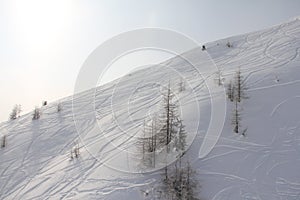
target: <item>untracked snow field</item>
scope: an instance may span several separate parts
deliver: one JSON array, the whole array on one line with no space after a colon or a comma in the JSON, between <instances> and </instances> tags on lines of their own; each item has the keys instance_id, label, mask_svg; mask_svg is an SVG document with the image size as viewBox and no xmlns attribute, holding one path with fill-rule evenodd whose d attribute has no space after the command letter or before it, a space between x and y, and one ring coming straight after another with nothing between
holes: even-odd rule
<instances>
[{"instance_id":1,"label":"untracked snow field","mask_svg":"<svg viewBox=\"0 0 300 200\"><path fill-rule=\"evenodd\" d=\"M6 147L0 149L0 199L105 199L109 200L130 199L155 199L154 188L161 180L161 169L143 169L140 165L139 153L136 146L137 139L143 131L143 125L148 117L157 111L161 103L164 87L171 86L187 131L189 147L186 154L196 172L196 178L199 184L197 195L199 199L210 200L300 200L300 25L300 19L296 19L264 30L220 40L206 44L207 50L195 49L183 54L191 63L177 56L158 65L136 71L112 82L88 91L49 104L41 108L42 114L40 120L32 120L32 113L25 114L16 120L0 123L0 136L6 135L7 141ZM247 98L239 104L241 119L241 130L245 131L245 136L234 133L231 121L235 105L224 96L227 84L234 79L236 72L240 69L243 78ZM225 124L221 123L222 131L213 150L203 157L199 157L200 148L208 131L210 121L216 113L212 111L212 97L217 101L225 101L226 113L218 113L225 116ZM71 150L79 146L80 156L71 160ZM183 81L186 89L180 92L177 87ZM63 110L57 113L57 105L60 101ZM220 74L223 83L220 87L217 82ZM208 82L213 80L214 84L208 86ZM228 48L227 41L233 46ZM220 71L219 75L216 66Z\"/></svg>"}]
</instances>

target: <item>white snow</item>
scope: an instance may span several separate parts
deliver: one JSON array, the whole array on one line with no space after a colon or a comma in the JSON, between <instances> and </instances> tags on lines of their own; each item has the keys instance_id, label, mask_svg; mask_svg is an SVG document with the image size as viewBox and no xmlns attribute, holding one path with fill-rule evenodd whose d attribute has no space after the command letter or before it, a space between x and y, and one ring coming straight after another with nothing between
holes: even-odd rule
<instances>
[{"instance_id":1,"label":"white snow","mask_svg":"<svg viewBox=\"0 0 300 200\"><path fill-rule=\"evenodd\" d=\"M0 149L0 199L108 199L112 200L127 199L151 199L155 185L160 181L161 171L154 170L146 173L141 172L137 151L135 146L136 138L143 130L144 118L157 110L160 104L162 86L167 86L170 80L179 102L182 115L188 134L188 142L193 142L187 153L193 167L197 172L197 178L201 186L198 193L199 198L217 200L300 200L300 56L300 20L297 18L288 22L260 31L221 40L206 44L207 51L201 51L201 47L187 52L183 55L196 64L195 68L179 57L174 58L156 66L138 71L95 89L74 96L59 100L62 105L62 111L57 113L57 101L42 107L42 117L38 120L32 121L32 114L28 113L13 121L0 123L0 136L7 135L7 147ZM218 101L222 103L222 92L216 83L209 93L207 85L209 81L215 79L217 74L213 67L214 63L221 71L226 84L230 81L239 67L246 81L248 99L242 101L242 129L247 129L246 138L232 132L231 117L234 105L226 99L226 116L220 139L208 155L199 158L199 150L209 126L212 110L211 94ZM70 161L70 152L78 143L80 147L80 156ZM187 84L186 90L179 93L175 86L180 80L182 76ZM226 46L228 40L234 46L230 48Z\"/></svg>"}]
</instances>

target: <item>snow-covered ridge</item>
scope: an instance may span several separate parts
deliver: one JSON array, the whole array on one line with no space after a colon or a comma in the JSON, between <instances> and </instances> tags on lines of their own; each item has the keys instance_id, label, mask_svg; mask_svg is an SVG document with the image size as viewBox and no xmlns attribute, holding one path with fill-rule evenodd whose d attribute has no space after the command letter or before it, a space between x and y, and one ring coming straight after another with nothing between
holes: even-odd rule
<instances>
[{"instance_id":1,"label":"snow-covered ridge","mask_svg":"<svg viewBox=\"0 0 300 200\"><path fill-rule=\"evenodd\" d=\"M228 38L206 44L207 52L196 49L186 52L185 56L197 63L196 68L178 57L167 61L161 65L138 71L91 91L87 91L78 95L61 100L62 111L57 113L57 101L42 108L42 118L33 121L31 112L13 121L1 123L0 134L7 135L7 143L5 148L0 149L0 199L151 199L151 196L145 196L143 191L150 191L160 179L160 172L144 173L136 173L137 162L134 151L135 135L142 131L145 114L155 110L161 101L161 85L168 85L169 79L175 86L182 76L188 84L187 90L179 94L184 120L188 130L195 130L193 125L198 119L200 126L194 133L196 137L187 153L191 160L193 168L197 170L197 179L201 185L198 196L203 199L226 200L254 199L271 200L300 200L300 111L300 60L299 56L300 42L300 18L260 31ZM239 67L247 85L246 94L250 97L242 102L241 119L242 129L247 129L246 137L235 134L231 122L234 105L228 100L226 120L220 139L211 153L203 159L198 158L199 148L207 130L211 114L210 95L205 84L206 77L217 77L215 71L204 71L211 66L212 60L220 70L225 84L231 81ZM80 157L70 161L70 152L70 151L80 145ZM200 105L199 110L193 106ZM228 41L233 47L227 46ZM204 72L199 75L198 70ZM92 95L95 99L88 98ZM100 129L94 128L99 125Z\"/></svg>"}]
</instances>

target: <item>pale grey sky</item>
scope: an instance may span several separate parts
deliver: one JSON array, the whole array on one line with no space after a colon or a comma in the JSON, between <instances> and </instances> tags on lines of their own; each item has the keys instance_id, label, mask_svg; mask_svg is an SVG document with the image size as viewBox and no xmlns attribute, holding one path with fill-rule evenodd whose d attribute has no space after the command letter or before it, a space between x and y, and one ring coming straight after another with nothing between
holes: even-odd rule
<instances>
[{"instance_id":1,"label":"pale grey sky","mask_svg":"<svg viewBox=\"0 0 300 200\"><path fill-rule=\"evenodd\" d=\"M21 104L25 112L32 110L36 105L40 105L42 100L52 101L72 94L76 78L82 64L90 53L103 42L112 37L123 32L139 28L154 27L169 29L182 33L192 38L201 44L230 36L266 28L285 21L296 16L300 15L300 0L294 0L179 0L150 0L108 0L104 1L95 0L0 0L0 89L2 97L0 103L0 121L6 120L14 104ZM145 57L145 64L149 64L149 61L157 62L165 56L155 56L151 55ZM138 63L144 63L141 58ZM123 68L122 73L127 72ZM117 69L111 72L116 73Z\"/></svg>"}]
</instances>

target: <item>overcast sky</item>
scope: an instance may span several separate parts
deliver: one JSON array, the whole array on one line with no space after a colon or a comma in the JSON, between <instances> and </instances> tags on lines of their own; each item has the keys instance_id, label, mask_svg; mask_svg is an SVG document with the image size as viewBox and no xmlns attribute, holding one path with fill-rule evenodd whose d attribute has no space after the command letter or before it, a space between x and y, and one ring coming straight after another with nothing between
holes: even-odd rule
<instances>
[{"instance_id":1,"label":"overcast sky","mask_svg":"<svg viewBox=\"0 0 300 200\"><path fill-rule=\"evenodd\" d=\"M21 104L25 112L32 110L36 105L40 105L43 100L53 101L59 98L72 94L76 78L81 66L90 53L103 42L110 38L123 32L139 28L152 27L171 29L189 36L201 44L207 42L235 35L266 28L300 15L300 0L194 0L183 0L179 1L173 0L166 1L158 0L108 0L104 1L98 0L51 0L47 1L41 0L0 0L0 89L2 97L0 103L0 121L6 120L14 104ZM167 57L166 55L156 56L150 55L139 56L138 64L149 64L157 62ZM114 78L123 74L118 74L113 70ZM121 69L124 74L127 69Z\"/></svg>"}]
</instances>

